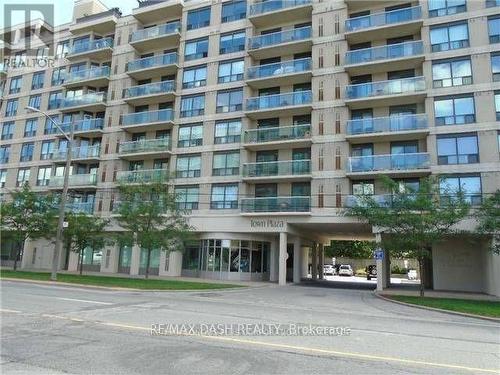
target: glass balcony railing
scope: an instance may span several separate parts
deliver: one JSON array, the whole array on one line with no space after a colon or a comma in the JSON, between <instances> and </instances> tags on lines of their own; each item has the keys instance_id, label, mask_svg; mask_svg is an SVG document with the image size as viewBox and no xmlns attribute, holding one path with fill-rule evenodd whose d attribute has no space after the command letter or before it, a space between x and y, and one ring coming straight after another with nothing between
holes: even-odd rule
<instances>
[{"instance_id":1,"label":"glass balcony railing","mask_svg":"<svg viewBox=\"0 0 500 375\"><path fill-rule=\"evenodd\" d=\"M155 38L172 34L179 33L181 29L181 22L171 22L173 23L168 23L153 27L138 30L132 33L130 38L130 42L135 42L143 40Z\"/></svg>"},{"instance_id":2,"label":"glass balcony railing","mask_svg":"<svg viewBox=\"0 0 500 375\"><path fill-rule=\"evenodd\" d=\"M350 85L346 89L346 98L351 99L355 99L375 97L381 96L407 94L425 91L426 87L425 79L422 75L418 77L414 77L399 79L380 81Z\"/></svg>"},{"instance_id":3,"label":"glass balcony railing","mask_svg":"<svg viewBox=\"0 0 500 375\"><path fill-rule=\"evenodd\" d=\"M136 141L126 142L120 144L119 155L127 154L140 153L169 151L171 148L171 140L169 136L164 138L152 139L148 139Z\"/></svg>"},{"instance_id":4,"label":"glass balcony railing","mask_svg":"<svg viewBox=\"0 0 500 375\"><path fill-rule=\"evenodd\" d=\"M413 41L411 42L407 42L376 47L353 50L346 53L346 65L355 64L359 64L391 59L397 59L405 57L410 57L423 54L423 41Z\"/></svg>"},{"instance_id":5,"label":"glass balcony railing","mask_svg":"<svg viewBox=\"0 0 500 375\"><path fill-rule=\"evenodd\" d=\"M263 1L256 3L250 5L249 14L250 16L254 16L276 11L304 5L311 4L313 0L269 0L267 1Z\"/></svg>"},{"instance_id":6,"label":"glass balcony railing","mask_svg":"<svg viewBox=\"0 0 500 375\"><path fill-rule=\"evenodd\" d=\"M92 40L81 42L75 44L70 48L68 53L69 55L90 52L113 47L113 38L101 38L103 39Z\"/></svg>"},{"instance_id":7,"label":"glass balcony railing","mask_svg":"<svg viewBox=\"0 0 500 375\"><path fill-rule=\"evenodd\" d=\"M117 172L117 181L121 183L144 183L163 182L167 181L169 177L169 173L168 169L153 169L151 170L122 171Z\"/></svg>"},{"instance_id":8,"label":"glass balcony railing","mask_svg":"<svg viewBox=\"0 0 500 375\"><path fill-rule=\"evenodd\" d=\"M102 78L109 77L110 73L110 68L107 66L103 66L101 67L96 67L86 70L69 72L65 79L65 83L73 83L82 81Z\"/></svg>"},{"instance_id":9,"label":"glass balcony railing","mask_svg":"<svg viewBox=\"0 0 500 375\"><path fill-rule=\"evenodd\" d=\"M430 158L428 153L410 153L406 154L391 154L383 155L361 156L350 157L348 160L347 171L352 173L359 172L384 171L397 170L399 171L404 170L409 170L428 169L430 166Z\"/></svg>"},{"instance_id":10,"label":"glass balcony railing","mask_svg":"<svg viewBox=\"0 0 500 375\"><path fill-rule=\"evenodd\" d=\"M292 196L290 197L270 197L248 198L242 198L240 204L241 212L246 213L276 212L310 212L310 196Z\"/></svg>"},{"instance_id":11,"label":"glass balcony railing","mask_svg":"<svg viewBox=\"0 0 500 375\"><path fill-rule=\"evenodd\" d=\"M172 81L165 81L142 85L130 87L131 88L124 89L123 96L125 98L130 98L139 97L158 94L162 94L176 91L175 90L175 81L171 80Z\"/></svg>"},{"instance_id":12,"label":"glass balcony railing","mask_svg":"<svg viewBox=\"0 0 500 375\"><path fill-rule=\"evenodd\" d=\"M255 177L278 176L303 175L311 173L311 165L310 160L290 160L286 161L262 162L243 164L243 177Z\"/></svg>"},{"instance_id":13,"label":"glass balcony railing","mask_svg":"<svg viewBox=\"0 0 500 375\"><path fill-rule=\"evenodd\" d=\"M345 28L347 32L356 31L374 27L378 27L393 24L418 20L422 17L421 6L416 6L385 12L376 13L364 16L347 19L345 23Z\"/></svg>"},{"instance_id":14,"label":"glass balcony railing","mask_svg":"<svg viewBox=\"0 0 500 375\"><path fill-rule=\"evenodd\" d=\"M349 195L345 197L344 206L348 208L354 207L363 206L364 204L363 196L357 195ZM369 197L375 201L379 206L384 207L389 207L392 202L392 195L388 194L384 194L380 195L370 195Z\"/></svg>"},{"instance_id":15,"label":"glass balcony railing","mask_svg":"<svg viewBox=\"0 0 500 375\"><path fill-rule=\"evenodd\" d=\"M273 95L269 95L250 98L246 99L246 111L271 109L276 108L293 106L311 104L312 102L312 91L308 90L309 91L300 91Z\"/></svg>"},{"instance_id":16,"label":"glass balcony railing","mask_svg":"<svg viewBox=\"0 0 500 375\"><path fill-rule=\"evenodd\" d=\"M66 211L76 213L92 214L94 210L94 202L68 202L65 207L66 207Z\"/></svg>"},{"instance_id":17,"label":"glass balcony railing","mask_svg":"<svg viewBox=\"0 0 500 375\"><path fill-rule=\"evenodd\" d=\"M291 42L303 40L311 38L311 26L306 26L300 28L267 34L253 37L249 38L248 43L248 49L253 50L277 45Z\"/></svg>"},{"instance_id":18,"label":"glass balcony railing","mask_svg":"<svg viewBox=\"0 0 500 375\"><path fill-rule=\"evenodd\" d=\"M173 53L169 53L161 55L143 58L135 60L128 62L125 69L129 72L145 69L164 66L167 65L176 64L178 61L178 54L174 52Z\"/></svg>"},{"instance_id":19,"label":"glass balcony railing","mask_svg":"<svg viewBox=\"0 0 500 375\"><path fill-rule=\"evenodd\" d=\"M72 148L72 159L77 159L98 158L100 155L100 144L89 146L84 146L76 147ZM52 160L66 160L67 149L60 149L56 150L52 153Z\"/></svg>"},{"instance_id":20,"label":"glass balcony railing","mask_svg":"<svg viewBox=\"0 0 500 375\"><path fill-rule=\"evenodd\" d=\"M64 132L69 133L70 131L70 127L73 126L74 128L74 132L80 132L100 130L104 128L104 118L88 118L86 119L78 120L74 122L70 123L65 123L61 124L61 127ZM57 129L55 129L58 133Z\"/></svg>"},{"instance_id":21,"label":"glass balcony railing","mask_svg":"<svg viewBox=\"0 0 500 375\"><path fill-rule=\"evenodd\" d=\"M245 131L244 138L244 143L259 143L263 142L284 141L292 140L297 139L309 138L311 128L310 124L305 124L303 125L286 126L278 127L267 127L258 129L254 129Z\"/></svg>"},{"instance_id":22,"label":"glass balcony railing","mask_svg":"<svg viewBox=\"0 0 500 375\"><path fill-rule=\"evenodd\" d=\"M369 134L391 132L410 131L428 128L428 116L425 114L412 114L408 115L401 115L385 117L373 118L355 119L347 121L347 134L350 135Z\"/></svg>"},{"instance_id":23,"label":"glass balcony railing","mask_svg":"<svg viewBox=\"0 0 500 375\"><path fill-rule=\"evenodd\" d=\"M69 176L69 186L85 186L90 185L92 186L97 184L97 174L75 174ZM64 176L53 176L50 180L50 186L57 187L62 187L64 182Z\"/></svg>"},{"instance_id":24,"label":"glass balcony railing","mask_svg":"<svg viewBox=\"0 0 500 375\"><path fill-rule=\"evenodd\" d=\"M247 79L254 79L270 77L275 77L290 74L311 71L311 58L304 58L301 59L286 61L278 63L267 64L248 68L247 71Z\"/></svg>"},{"instance_id":25,"label":"glass balcony railing","mask_svg":"<svg viewBox=\"0 0 500 375\"><path fill-rule=\"evenodd\" d=\"M174 111L171 109L163 109L163 110L140 112L127 114L121 116L121 125L124 126L137 125L153 123L160 122L168 122L173 121L174 115Z\"/></svg>"},{"instance_id":26,"label":"glass balcony railing","mask_svg":"<svg viewBox=\"0 0 500 375\"><path fill-rule=\"evenodd\" d=\"M105 92L101 92L97 93L91 93L73 97L67 97L63 99L62 103L62 107L64 108L80 106L103 103L104 104L106 103L107 93Z\"/></svg>"}]
</instances>

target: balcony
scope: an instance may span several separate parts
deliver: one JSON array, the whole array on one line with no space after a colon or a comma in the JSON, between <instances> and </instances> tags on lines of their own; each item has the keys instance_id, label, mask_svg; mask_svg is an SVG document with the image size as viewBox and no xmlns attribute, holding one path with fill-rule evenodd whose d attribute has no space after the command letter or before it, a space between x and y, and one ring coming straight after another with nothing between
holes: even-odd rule
<instances>
[{"instance_id":1,"label":"balcony","mask_svg":"<svg viewBox=\"0 0 500 375\"><path fill-rule=\"evenodd\" d=\"M345 197L344 207L349 208L355 207L362 206L364 202L363 199L364 196L356 195L349 195ZM390 207L392 199L392 195L388 194L383 194L381 195L369 195L369 197L375 201L379 206L386 207Z\"/></svg>"},{"instance_id":2,"label":"balcony","mask_svg":"<svg viewBox=\"0 0 500 375\"><path fill-rule=\"evenodd\" d=\"M108 86L109 82L110 68L107 66L100 67L96 67L81 71L77 71L69 72L66 76L63 85L67 88L75 87L84 85L86 86L99 87Z\"/></svg>"},{"instance_id":3,"label":"balcony","mask_svg":"<svg viewBox=\"0 0 500 375\"><path fill-rule=\"evenodd\" d=\"M285 116L292 116L312 113L312 91L308 90L309 91L299 91L273 95L269 95L249 98L246 101L245 111L247 116L253 119L266 118Z\"/></svg>"},{"instance_id":4,"label":"balcony","mask_svg":"<svg viewBox=\"0 0 500 375\"><path fill-rule=\"evenodd\" d=\"M175 74L178 68L178 53L169 53L166 54L139 59L128 62L126 66L126 73L131 77L137 80L140 80L150 78L154 76L163 76Z\"/></svg>"},{"instance_id":5,"label":"balcony","mask_svg":"<svg viewBox=\"0 0 500 375\"><path fill-rule=\"evenodd\" d=\"M309 180L311 177L311 164L310 160L288 160L286 161L263 162L251 163L247 163L243 164L243 172L242 170L243 180L260 182L272 180L271 181L282 180L286 181Z\"/></svg>"},{"instance_id":6,"label":"balcony","mask_svg":"<svg viewBox=\"0 0 500 375\"><path fill-rule=\"evenodd\" d=\"M304 27L252 37L248 39L248 53L256 59L261 59L267 57L281 55L291 55L299 53L311 51L312 43L311 35L312 33L310 25Z\"/></svg>"},{"instance_id":7,"label":"balcony","mask_svg":"<svg viewBox=\"0 0 500 375\"><path fill-rule=\"evenodd\" d=\"M92 137L99 136L102 134L104 126L104 118L86 118L84 119L75 121L61 124L62 130L67 134L69 134L71 129L70 128L73 124L73 131L75 136L80 135L84 135L87 137ZM54 134L63 137L62 133L58 130L54 128Z\"/></svg>"},{"instance_id":8,"label":"balcony","mask_svg":"<svg viewBox=\"0 0 500 375\"><path fill-rule=\"evenodd\" d=\"M153 102L165 102L172 101L175 96L175 81L164 81L141 85L131 87L123 90L123 100L129 104L136 106L150 104Z\"/></svg>"},{"instance_id":9,"label":"balcony","mask_svg":"<svg viewBox=\"0 0 500 375\"><path fill-rule=\"evenodd\" d=\"M423 23L422 18L421 6L415 6L386 12L383 12L347 19L345 23L345 37L349 43L358 43L375 39L385 39L408 35L419 33Z\"/></svg>"},{"instance_id":10,"label":"balcony","mask_svg":"<svg viewBox=\"0 0 500 375\"><path fill-rule=\"evenodd\" d=\"M308 147L312 143L311 138L311 126L308 124L301 125L274 127L246 130L244 134L244 144L246 148L253 150L260 150L268 148L276 149L293 147L297 148L302 147Z\"/></svg>"},{"instance_id":11,"label":"balcony","mask_svg":"<svg viewBox=\"0 0 500 375\"><path fill-rule=\"evenodd\" d=\"M426 85L424 76L372 82L352 85L348 85L346 89L345 100L346 104L353 109L380 106L390 106L414 103L425 98L426 94Z\"/></svg>"},{"instance_id":12,"label":"balcony","mask_svg":"<svg viewBox=\"0 0 500 375\"><path fill-rule=\"evenodd\" d=\"M97 174L74 174L69 176L69 186L71 187L86 188L95 189L97 182ZM49 187L59 189L63 187L64 180L64 176L53 176L50 180Z\"/></svg>"},{"instance_id":13,"label":"balcony","mask_svg":"<svg viewBox=\"0 0 500 375\"><path fill-rule=\"evenodd\" d=\"M151 131L168 129L173 126L174 113L172 109L162 109L164 110L140 112L122 115L120 119L121 128L132 132L137 131Z\"/></svg>"},{"instance_id":14,"label":"balcony","mask_svg":"<svg viewBox=\"0 0 500 375\"><path fill-rule=\"evenodd\" d=\"M98 93L90 93L79 96L73 97L67 97L63 99L62 104L62 111L68 111L83 110L91 112L96 112L105 111L106 107L107 92L100 92Z\"/></svg>"},{"instance_id":15,"label":"balcony","mask_svg":"<svg viewBox=\"0 0 500 375\"><path fill-rule=\"evenodd\" d=\"M369 175L376 175L382 173L386 173L394 176L405 175L418 176L430 173L430 158L428 153L409 153L407 154L391 154L383 155L361 156L349 157L347 165L347 169L346 173L352 177L357 175L363 178Z\"/></svg>"},{"instance_id":16,"label":"balcony","mask_svg":"<svg viewBox=\"0 0 500 375\"><path fill-rule=\"evenodd\" d=\"M89 215L93 213L94 211L94 202L68 202L65 207L66 207L66 212L78 213L89 214Z\"/></svg>"},{"instance_id":17,"label":"balcony","mask_svg":"<svg viewBox=\"0 0 500 375\"><path fill-rule=\"evenodd\" d=\"M371 74L389 71L394 71L415 68L421 66L424 60L423 51L423 45L422 41L414 41L408 42L381 46L354 50L347 52L345 58L345 70L352 75Z\"/></svg>"},{"instance_id":18,"label":"balcony","mask_svg":"<svg viewBox=\"0 0 500 375\"><path fill-rule=\"evenodd\" d=\"M120 143L119 154L120 158L128 160L140 160L144 159L148 157L162 157L169 156L171 151L171 140L169 136L164 138L152 139L148 139L136 141L126 142Z\"/></svg>"},{"instance_id":19,"label":"balcony","mask_svg":"<svg viewBox=\"0 0 500 375\"><path fill-rule=\"evenodd\" d=\"M143 52L148 50L163 49L168 49L168 47L174 47L178 46L180 37L181 26L180 22L172 22L153 27L138 30L132 33L130 37L130 45L138 51Z\"/></svg>"},{"instance_id":20,"label":"balcony","mask_svg":"<svg viewBox=\"0 0 500 375\"><path fill-rule=\"evenodd\" d=\"M183 0L139 0L139 8L133 9L132 14L135 18L143 24L149 24L161 22L169 18L181 18L182 14L183 4Z\"/></svg>"},{"instance_id":21,"label":"balcony","mask_svg":"<svg viewBox=\"0 0 500 375\"><path fill-rule=\"evenodd\" d=\"M169 171L166 169L154 169L150 170L123 171L117 172L117 182L122 183L158 183L167 182L169 178Z\"/></svg>"},{"instance_id":22,"label":"balcony","mask_svg":"<svg viewBox=\"0 0 500 375\"><path fill-rule=\"evenodd\" d=\"M290 85L311 82L312 73L311 70L312 63L310 58L306 58L302 59L293 60L251 67L247 69L246 76L246 83L250 86L256 88L265 88L263 87Z\"/></svg>"},{"instance_id":23,"label":"balcony","mask_svg":"<svg viewBox=\"0 0 500 375\"><path fill-rule=\"evenodd\" d=\"M112 55L113 49L113 38L104 38L102 39L92 40L74 45L70 49L66 57L66 58L70 60L74 59L91 58L94 60L110 60Z\"/></svg>"},{"instance_id":24,"label":"balcony","mask_svg":"<svg viewBox=\"0 0 500 375\"><path fill-rule=\"evenodd\" d=\"M384 141L395 141L407 139L410 135L412 139L425 138L429 131L428 126L428 118L427 114L413 114L407 115L358 119L348 120L346 128L346 138L353 143L360 143L374 141L382 137Z\"/></svg>"},{"instance_id":25,"label":"balcony","mask_svg":"<svg viewBox=\"0 0 500 375\"><path fill-rule=\"evenodd\" d=\"M100 146L101 145L97 144L92 146L88 146L72 147L72 161L77 161L81 162L86 161L94 162L99 160L100 156ZM51 159L56 162L59 161L66 161L67 149L62 149L58 150L55 150L52 155Z\"/></svg>"},{"instance_id":26,"label":"balcony","mask_svg":"<svg viewBox=\"0 0 500 375\"><path fill-rule=\"evenodd\" d=\"M118 8L113 8L106 11L100 13L88 15L83 17L77 18L69 27L69 29L72 34L81 34L93 32L99 34L105 34L110 33L115 31L117 20L121 17L121 13Z\"/></svg>"},{"instance_id":27,"label":"balcony","mask_svg":"<svg viewBox=\"0 0 500 375\"><path fill-rule=\"evenodd\" d=\"M282 213L285 214L310 215L310 196L287 196L285 197L269 197L247 198L242 198L240 202L241 213L249 215L256 214L262 215L263 214L278 214Z\"/></svg>"},{"instance_id":28,"label":"balcony","mask_svg":"<svg viewBox=\"0 0 500 375\"><path fill-rule=\"evenodd\" d=\"M256 27L260 28L270 26L275 26L277 17L278 17L281 23L293 23L302 20L309 20L312 13L312 0L269 0L254 3L250 5L248 18Z\"/></svg>"},{"instance_id":29,"label":"balcony","mask_svg":"<svg viewBox=\"0 0 500 375\"><path fill-rule=\"evenodd\" d=\"M7 72L8 68L6 64L2 63L0 63L0 76L1 78L5 78L7 76Z\"/></svg>"}]
</instances>

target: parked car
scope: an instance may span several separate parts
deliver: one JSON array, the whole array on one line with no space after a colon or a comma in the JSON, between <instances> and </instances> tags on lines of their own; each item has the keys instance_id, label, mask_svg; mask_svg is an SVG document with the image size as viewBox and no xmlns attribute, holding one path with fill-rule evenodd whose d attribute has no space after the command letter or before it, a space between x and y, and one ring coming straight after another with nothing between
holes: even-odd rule
<instances>
[{"instance_id":1,"label":"parked car","mask_svg":"<svg viewBox=\"0 0 500 375\"><path fill-rule=\"evenodd\" d=\"M365 269L367 280L371 280L372 278L376 278L377 276L377 269L376 265L368 265Z\"/></svg>"},{"instance_id":2,"label":"parked car","mask_svg":"<svg viewBox=\"0 0 500 375\"><path fill-rule=\"evenodd\" d=\"M327 264L323 266L323 274L326 275L335 275L335 269L332 265L328 264Z\"/></svg>"},{"instance_id":3,"label":"parked car","mask_svg":"<svg viewBox=\"0 0 500 375\"><path fill-rule=\"evenodd\" d=\"M408 280L416 280L417 278L417 271L413 269L409 269L407 275Z\"/></svg>"},{"instance_id":4,"label":"parked car","mask_svg":"<svg viewBox=\"0 0 500 375\"><path fill-rule=\"evenodd\" d=\"M353 274L354 274L351 266L349 265L341 265L339 268L339 276L353 276Z\"/></svg>"}]
</instances>

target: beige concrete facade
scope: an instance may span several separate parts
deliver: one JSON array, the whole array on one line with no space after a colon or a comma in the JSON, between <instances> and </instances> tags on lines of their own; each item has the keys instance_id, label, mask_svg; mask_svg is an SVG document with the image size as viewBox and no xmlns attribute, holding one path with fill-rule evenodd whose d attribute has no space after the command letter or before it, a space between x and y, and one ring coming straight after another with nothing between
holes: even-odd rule
<instances>
[{"instance_id":1,"label":"beige concrete facade","mask_svg":"<svg viewBox=\"0 0 500 375\"><path fill-rule=\"evenodd\" d=\"M465 188L473 201L500 188L500 94L498 18L500 14L498 1L470 1L440 9L430 9L427 1L273 1L246 4L239 1L145 1L128 16L105 8L99 1L75 0L74 22L54 27L38 22L35 33L54 36L49 56L52 66L13 67L12 61L22 60L24 28L3 31L3 58L11 65L1 72L2 158L10 148L0 167L2 192L9 192L24 180L37 190L60 189L64 158L57 157L61 137L45 129L45 118L24 110L33 95L40 95L40 109L62 122L76 121L76 146L80 147L74 158L71 191L73 208L109 217L118 198L115 188L118 180L130 181L174 175L173 187L190 190L184 207L192 209L190 219L202 242L207 241L207 255L217 240L232 241L230 248L238 248L240 258L251 244L262 264L255 270L231 272L224 259L209 272L200 265L182 272L216 278L285 281L284 269L292 267L287 279L297 281L305 272L304 252L317 254L316 247L333 239L375 239L372 229L340 214L362 192L380 195L385 193L376 179L382 174L410 182L427 175L447 176ZM122 265L121 249L103 249L93 270L140 274L140 249L132 249ZM498 258L485 252L477 260L490 276L456 288L499 294ZM453 255L454 246L443 246L435 251L435 288L453 289L457 282L439 272ZM23 261L27 268L48 268L47 244L39 243L26 248ZM178 256L173 258L171 272L165 255L158 255L158 274L178 273ZM57 68L66 67L66 81L57 82ZM43 72L42 87L33 85L33 74ZM36 118L36 132L30 132L25 123ZM208 38L208 47L202 42L194 48L192 42ZM192 12L210 8L209 22L205 14ZM456 144L456 154L449 154L450 144ZM200 166L180 172L185 165ZM74 263L62 260L62 269ZM43 144L53 141L51 152ZM50 102L51 93L62 92ZM44 167L48 177L39 179ZM232 32L234 44L226 42ZM16 78L23 77L17 91ZM17 113L10 111L17 100ZM67 41L67 50L57 46Z\"/></svg>"}]
</instances>

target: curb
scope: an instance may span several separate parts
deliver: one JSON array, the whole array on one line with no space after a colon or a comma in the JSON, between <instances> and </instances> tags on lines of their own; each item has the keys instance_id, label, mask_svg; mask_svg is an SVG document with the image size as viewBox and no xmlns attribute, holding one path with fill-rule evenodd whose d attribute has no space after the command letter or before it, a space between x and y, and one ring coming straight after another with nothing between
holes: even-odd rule
<instances>
[{"instance_id":1,"label":"curb","mask_svg":"<svg viewBox=\"0 0 500 375\"><path fill-rule=\"evenodd\" d=\"M500 324L500 318L489 317L475 314L465 313L437 308L419 305L404 302L395 300L380 294L377 292L373 292L376 297L389 302L409 307L417 308L425 310L434 311L454 315L465 317L480 319L495 322Z\"/></svg>"}]
</instances>

